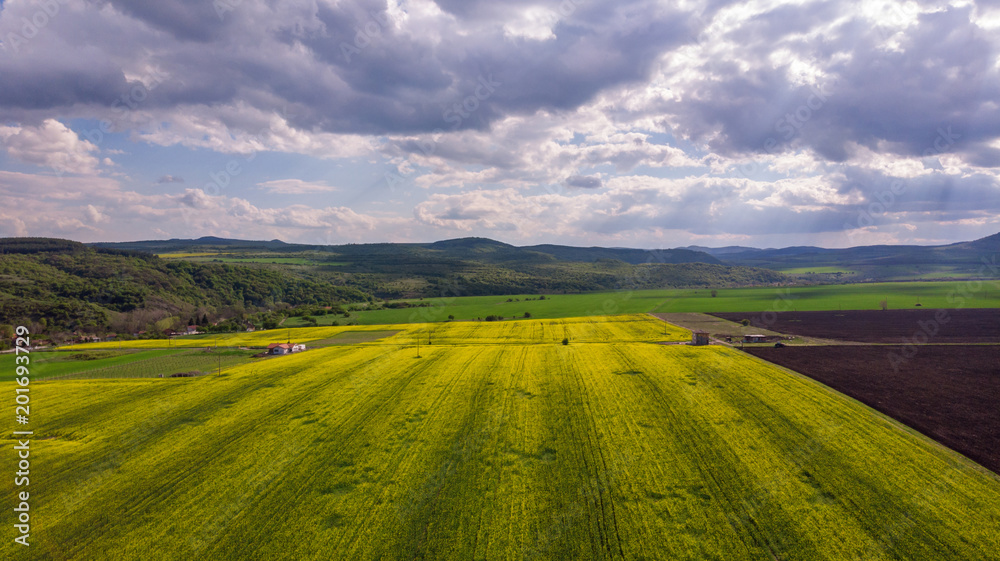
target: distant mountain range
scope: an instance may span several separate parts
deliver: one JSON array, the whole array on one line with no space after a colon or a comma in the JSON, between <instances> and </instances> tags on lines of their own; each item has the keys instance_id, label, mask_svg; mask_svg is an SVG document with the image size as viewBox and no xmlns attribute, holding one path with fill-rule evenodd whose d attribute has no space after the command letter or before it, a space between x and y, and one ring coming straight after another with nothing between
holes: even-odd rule
<instances>
[{"instance_id":1,"label":"distant mountain range","mask_svg":"<svg viewBox=\"0 0 1000 561\"><path fill-rule=\"evenodd\" d=\"M440 257L446 256L457 259L471 259L496 263L515 261L544 263L556 261L593 262L610 259L632 264L655 263L671 264L684 263L700 263L721 264L720 260L707 253L684 248L656 250L633 249L627 248L577 247L547 244L520 247L486 238L471 237L446 240L430 243L380 243L321 246L301 244L290 244L279 240L263 241L253 241L208 237L195 239L179 239L89 244L98 247L144 251L154 253L178 252L198 248L223 248L235 250L263 250L293 252L306 251L325 251L350 256L379 255L389 253L431 254Z\"/></svg>"},{"instance_id":2,"label":"distant mountain range","mask_svg":"<svg viewBox=\"0 0 1000 561\"><path fill-rule=\"evenodd\" d=\"M937 246L897 245L879 245L834 249L804 246L775 249L750 249L738 252L729 252L719 257L726 263L805 273L812 270L819 274L836 274L830 271L835 269L858 280L961 278L1000 278L1000 270L997 270L1000 253L1000 233L977 240Z\"/></svg>"},{"instance_id":3,"label":"distant mountain range","mask_svg":"<svg viewBox=\"0 0 1000 561\"><path fill-rule=\"evenodd\" d=\"M398 255L404 262L425 259L435 262L453 260L497 264L543 265L564 262L594 263L611 260L636 265L657 263L664 264L700 263L757 267L807 276L860 280L905 280L923 278L958 278L1000 276L985 263L995 266L1000 248L1000 233L977 240L938 246L880 245L835 249L806 246L762 249L742 246L711 247L697 246L654 250L623 248L581 247L548 244L517 246L485 238L471 237L427 243L386 243L322 246L286 243L280 240L260 241L236 240L215 237L93 244L98 247L165 253L210 248L217 250L290 252L317 251L336 254L339 259L360 263L374 256Z\"/></svg>"},{"instance_id":4,"label":"distant mountain range","mask_svg":"<svg viewBox=\"0 0 1000 561\"><path fill-rule=\"evenodd\" d=\"M960 278L1000 278L1000 238L1000 233L978 240L941 246L885 245L837 249L794 247L777 249L692 247L656 250L569 246L546 244L520 247L484 238L463 238L427 243L385 243L324 246L213 237L92 244L49 238L0 238L0 325L30 321L41 330L98 332L110 328L143 330L206 315L213 320L279 321L289 309L388 299L460 295L552 294L609 290L665 288L712 288L786 285L796 282L821 283Z\"/></svg>"}]
</instances>

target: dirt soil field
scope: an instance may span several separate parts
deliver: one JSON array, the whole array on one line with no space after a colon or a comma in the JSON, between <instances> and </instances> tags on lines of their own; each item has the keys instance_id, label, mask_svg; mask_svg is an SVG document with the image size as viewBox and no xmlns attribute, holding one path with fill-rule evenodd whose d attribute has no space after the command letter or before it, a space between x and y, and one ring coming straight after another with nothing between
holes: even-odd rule
<instances>
[{"instance_id":1,"label":"dirt soil field","mask_svg":"<svg viewBox=\"0 0 1000 561\"><path fill-rule=\"evenodd\" d=\"M710 314L736 323L745 318L750 320L752 325L782 333L810 337L872 343L888 343L901 344L905 341L912 344L935 343L1000 343L1000 309L953 309L947 310L918 309L914 310L882 310L750 313L744 312Z\"/></svg>"},{"instance_id":2,"label":"dirt soil field","mask_svg":"<svg viewBox=\"0 0 1000 561\"><path fill-rule=\"evenodd\" d=\"M905 347L887 346L824 346L773 348L761 347L745 349L748 353L801 373L856 399L976 461L996 473L1000 473L1000 345L928 345L922 347L895 372L888 358L889 352L902 353Z\"/></svg>"}]
</instances>

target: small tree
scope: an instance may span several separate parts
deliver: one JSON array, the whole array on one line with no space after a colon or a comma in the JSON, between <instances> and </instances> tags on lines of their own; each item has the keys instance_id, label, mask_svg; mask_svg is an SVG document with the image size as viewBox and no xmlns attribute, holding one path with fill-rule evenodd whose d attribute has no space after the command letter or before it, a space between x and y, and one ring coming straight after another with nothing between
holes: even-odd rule
<instances>
[{"instance_id":1,"label":"small tree","mask_svg":"<svg viewBox=\"0 0 1000 561\"><path fill-rule=\"evenodd\" d=\"M563 346L564 345L568 345L569 344L569 340L568 338L564 338L562 341Z\"/></svg>"},{"instance_id":2,"label":"small tree","mask_svg":"<svg viewBox=\"0 0 1000 561\"><path fill-rule=\"evenodd\" d=\"M888 303L887 299L884 299L879 302L880 309L884 311L888 309Z\"/></svg>"},{"instance_id":3,"label":"small tree","mask_svg":"<svg viewBox=\"0 0 1000 561\"><path fill-rule=\"evenodd\" d=\"M525 312L523 316L525 318L529 318L531 317L531 313L529 312Z\"/></svg>"},{"instance_id":4,"label":"small tree","mask_svg":"<svg viewBox=\"0 0 1000 561\"><path fill-rule=\"evenodd\" d=\"M718 293L718 291L713 289L711 292L711 297L716 297Z\"/></svg>"},{"instance_id":5,"label":"small tree","mask_svg":"<svg viewBox=\"0 0 1000 561\"><path fill-rule=\"evenodd\" d=\"M745 327L750 325L750 320L746 319L742 319L740 323L741 323L741 325Z\"/></svg>"},{"instance_id":6,"label":"small tree","mask_svg":"<svg viewBox=\"0 0 1000 561\"><path fill-rule=\"evenodd\" d=\"M455 316L453 315L449 315L448 318L449 321L453 321L455 318Z\"/></svg>"}]
</instances>

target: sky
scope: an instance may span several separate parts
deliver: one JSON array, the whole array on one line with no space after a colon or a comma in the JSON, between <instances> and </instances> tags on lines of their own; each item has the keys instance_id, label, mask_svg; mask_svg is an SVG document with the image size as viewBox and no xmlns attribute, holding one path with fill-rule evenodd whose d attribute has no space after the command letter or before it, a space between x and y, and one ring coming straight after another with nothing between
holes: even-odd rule
<instances>
[{"instance_id":1,"label":"sky","mask_svg":"<svg viewBox=\"0 0 1000 561\"><path fill-rule=\"evenodd\" d=\"M510 243L662 248L692 245L778 247L801 245L938 244L977 239L1000 231L1000 0L936 2L847 1L695 1L267 0L0 0L0 236L49 236L92 242L213 236L317 244L430 241L478 235Z\"/></svg>"}]
</instances>

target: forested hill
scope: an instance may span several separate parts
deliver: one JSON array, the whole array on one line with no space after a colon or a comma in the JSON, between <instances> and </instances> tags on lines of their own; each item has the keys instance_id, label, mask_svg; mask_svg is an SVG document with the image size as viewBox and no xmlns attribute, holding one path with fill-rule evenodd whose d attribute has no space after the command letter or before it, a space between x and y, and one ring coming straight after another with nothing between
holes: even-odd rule
<instances>
[{"instance_id":1,"label":"forested hill","mask_svg":"<svg viewBox=\"0 0 1000 561\"><path fill-rule=\"evenodd\" d=\"M149 253L92 247L65 240L9 238L0 241L0 323L34 322L44 329L93 331L110 327L111 320L123 313L141 315L152 323L173 316L184 318L210 308L216 315L227 314L231 317L284 303L293 306L307 304L329 304L369 300L371 296L355 288L334 285L323 279L294 275L275 268L252 267L223 264L163 260Z\"/></svg>"},{"instance_id":2,"label":"forested hill","mask_svg":"<svg viewBox=\"0 0 1000 561\"><path fill-rule=\"evenodd\" d=\"M216 238L88 245L66 240L35 238L0 238L0 325L30 322L43 331L134 332L183 327L194 317L230 327L273 325L301 310L386 299L465 295L497 295L567 293L607 290L685 287L719 287L773 285L789 282L786 276L771 270L717 264L714 256L687 250L657 251L556 246L517 247L478 237L427 244L367 244L336 246L301 246L278 241L254 242Z\"/></svg>"}]
</instances>

